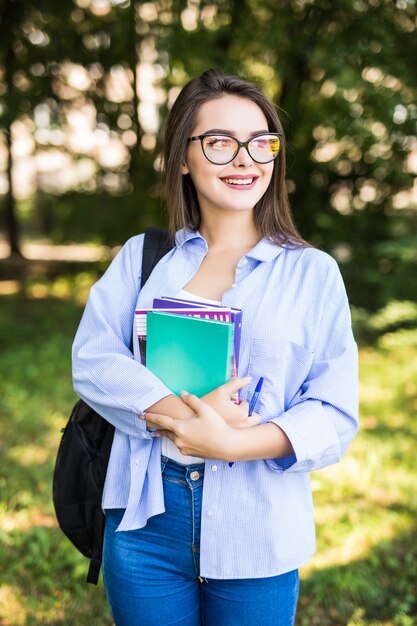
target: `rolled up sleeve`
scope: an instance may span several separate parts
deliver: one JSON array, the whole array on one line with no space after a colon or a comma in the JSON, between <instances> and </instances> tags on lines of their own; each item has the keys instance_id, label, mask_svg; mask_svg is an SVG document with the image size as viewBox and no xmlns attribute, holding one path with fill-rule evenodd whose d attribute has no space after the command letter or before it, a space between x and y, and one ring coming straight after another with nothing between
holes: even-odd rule
<instances>
[{"instance_id":1,"label":"rolled up sleeve","mask_svg":"<svg viewBox=\"0 0 417 626\"><path fill-rule=\"evenodd\" d=\"M352 334L349 306L343 282L336 263L331 263L326 289L323 298L322 314L318 328L313 354L313 361L308 376L284 412L280 416L267 420L277 424L286 434L294 448L294 456L266 461L275 471L306 472L322 468L339 461L358 430L358 350Z\"/></svg>"},{"instance_id":2,"label":"rolled up sleeve","mask_svg":"<svg viewBox=\"0 0 417 626\"><path fill-rule=\"evenodd\" d=\"M161 381L144 366L135 359L130 348L133 329L134 312L140 287L140 280L143 245L143 234L129 240L118 253L100 280L92 287L73 345L72 353L73 371L73 383L76 393L96 411L121 431L130 436L149 438L150 434L146 431L146 422L137 418L150 406L162 398L172 393Z\"/></svg>"}]
</instances>

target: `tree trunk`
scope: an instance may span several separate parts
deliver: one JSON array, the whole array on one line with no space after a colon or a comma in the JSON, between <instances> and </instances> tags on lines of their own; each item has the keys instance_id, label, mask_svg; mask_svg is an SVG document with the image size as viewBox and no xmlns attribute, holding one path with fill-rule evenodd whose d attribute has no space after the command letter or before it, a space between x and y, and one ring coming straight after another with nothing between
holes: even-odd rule
<instances>
[{"instance_id":1,"label":"tree trunk","mask_svg":"<svg viewBox=\"0 0 417 626\"><path fill-rule=\"evenodd\" d=\"M10 254L22 256L19 244L19 228L16 213L16 204L13 191L12 170L12 138L10 128L6 132L7 160L7 168L6 172L8 184L8 190L5 199L5 209L6 231L7 236L10 247Z\"/></svg>"},{"instance_id":2,"label":"tree trunk","mask_svg":"<svg viewBox=\"0 0 417 626\"><path fill-rule=\"evenodd\" d=\"M1 16L1 20L3 24L8 24L7 33L3 40L5 65L4 80L7 86L6 106L7 110L4 129L6 138L7 158L7 164L6 173L8 184L8 190L5 199L5 212L6 234L10 247L10 255L17 255L22 256L19 244L19 226L16 213L16 204L14 194L12 175L13 160L12 157L12 139L11 128L14 109L12 102L12 96L14 88L12 79L13 69L15 62L14 51L12 45L12 26L14 19L15 6L6 4L3 8Z\"/></svg>"},{"instance_id":3,"label":"tree trunk","mask_svg":"<svg viewBox=\"0 0 417 626\"><path fill-rule=\"evenodd\" d=\"M139 115L139 100L138 93L137 74L139 59L138 51L139 39L136 29L136 23L137 19L136 12L136 2L132 0L130 4L130 10L128 14L130 19L128 55L127 58L129 66L132 72L133 79L132 82L134 115L133 119L132 130L136 133L137 139L137 144L129 149L130 153L130 162L129 169L130 181L134 184L138 167L140 152L140 147L142 131Z\"/></svg>"}]
</instances>

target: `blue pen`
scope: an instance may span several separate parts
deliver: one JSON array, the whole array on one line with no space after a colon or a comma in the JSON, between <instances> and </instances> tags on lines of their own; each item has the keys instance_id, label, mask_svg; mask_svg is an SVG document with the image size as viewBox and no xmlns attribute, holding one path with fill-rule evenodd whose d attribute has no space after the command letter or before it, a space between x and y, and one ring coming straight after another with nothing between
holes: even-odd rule
<instances>
[{"instance_id":1,"label":"blue pen","mask_svg":"<svg viewBox=\"0 0 417 626\"><path fill-rule=\"evenodd\" d=\"M260 394L264 380L264 378L260 377L256 386L253 394L249 404L248 416L252 415ZM229 467L233 466L234 462L229 462Z\"/></svg>"},{"instance_id":2,"label":"blue pen","mask_svg":"<svg viewBox=\"0 0 417 626\"><path fill-rule=\"evenodd\" d=\"M249 410L248 415L251 416L257 403L264 380L264 378L260 377L257 384L254 392L249 405Z\"/></svg>"}]
</instances>

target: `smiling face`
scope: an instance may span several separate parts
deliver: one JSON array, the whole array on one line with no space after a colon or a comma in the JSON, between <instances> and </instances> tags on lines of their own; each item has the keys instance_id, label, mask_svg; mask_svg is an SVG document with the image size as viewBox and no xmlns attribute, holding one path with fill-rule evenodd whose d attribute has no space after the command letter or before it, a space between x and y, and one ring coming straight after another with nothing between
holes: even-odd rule
<instances>
[{"instance_id":1,"label":"smiling face","mask_svg":"<svg viewBox=\"0 0 417 626\"><path fill-rule=\"evenodd\" d=\"M189 174L196 190L202 217L206 214L215 212L250 211L264 194L271 180L274 163L259 164L251 158L246 148L241 147L233 161L224 165L214 165L204 155L200 141L189 142L185 163L181 170L184 175ZM192 132L192 137L209 133L217 134L223 133L236 138L241 141L246 141L255 135L269 131L267 120L261 109L252 100L232 95L227 95L205 102L200 108L197 123Z\"/></svg>"}]
</instances>

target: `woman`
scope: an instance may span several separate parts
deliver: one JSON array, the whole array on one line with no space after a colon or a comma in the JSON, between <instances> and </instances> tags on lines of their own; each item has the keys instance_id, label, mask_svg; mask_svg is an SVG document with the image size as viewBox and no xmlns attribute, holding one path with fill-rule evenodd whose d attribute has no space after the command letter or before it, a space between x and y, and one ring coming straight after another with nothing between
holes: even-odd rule
<instances>
[{"instance_id":1,"label":"woman","mask_svg":"<svg viewBox=\"0 0 417 626\"><path fill-rule=\"evenodd\" d=\"M285 187L285 146L282 128L273 105L252 84L212 69L186 84L168 116L165 135L164 166L171 231L176 232L176 246L159 262L143 289L139 291L143 235L135 236L126 243L92 291L74 343L74 384L76 392L116 427L102 504L107 516L103 564L105 587L116 625L290 626L294 623L298 592L298 569L316 551L309 472L339 461L357 430L357 350L352 334L346 293L336 264L330 256L311 247L301 238L291 219ZM130 353L134 308L150 308L154 297L163 295L214 302L243 309L239 377L200 399L185 394L178 398ZM248 419L248 402L260 377L265 378L254 415ZM242 401L239 405L229 399L239 388Z\"/></svg>"}]
</instances>

